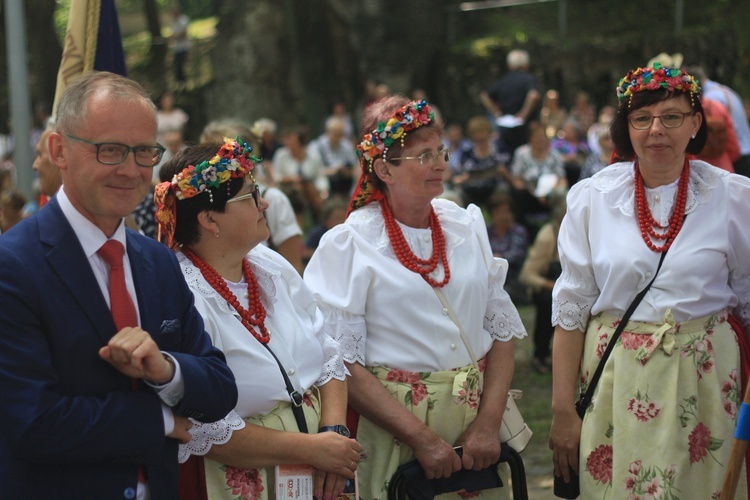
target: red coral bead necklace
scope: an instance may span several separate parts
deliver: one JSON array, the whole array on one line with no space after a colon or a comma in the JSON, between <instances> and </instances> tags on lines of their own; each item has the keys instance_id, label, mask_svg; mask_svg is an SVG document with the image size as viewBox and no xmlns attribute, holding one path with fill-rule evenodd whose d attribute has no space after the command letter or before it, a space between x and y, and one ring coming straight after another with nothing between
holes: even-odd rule
<instances>
[{"instance_id":1,"label":"red coral bead necklace","mask_svg":"<svg viewBox=\"0 0 750 500\"><path fill-rule=\"evenodd\" d=\"M421 259L412 252L404 237L403 232L394 217L386 200L382 200L380 204L388 236L398 260L408 269L420 275L429 284L434 287L443 287L450 281L450 270L446 254L446 244L443 230L434 208L431 208L430 219L430 225L433 249L431 258L427 260ZM441 282L437 282L429 276L437 267L441 259L444 267L444 277Z\"/></svg>"},{"instance_id":2,"label":"red coral bead necklace","mask_svg":"<svg viewBox=\"0 0 750 500\"><path fill-rule=\"evenodd\" d=\"M673 242L682 228L687 200L687 194L690 166L686 157L680 178L674 207L668 223L664 226L660 225L653 217L646 198L644 183L637 160L635 164L635 200L639 226L643 240L650 249L656 252L666 252ZM664 240L664 245L658 246L653 240Z\"/></svg>"},{"instance_id":3,"label":"red coral bead necklace","mask_svg":"<svg viewBox=\"0 0 750 500\"><path fill-rule=\"evenodd\" d=\"M243 275L247 284L247 289L249 304L249 310L241 306L237 298L227 285L225 280L217 271L188 248L183 246L181 250L190 261L199 269L209 285L221 295L239 314L243 325L260 343L267 344L270 339L270 334L265 326L266 311L260 299L260 294L258 282L246 257L242 262Z\"/></svg>"}]
</instances>

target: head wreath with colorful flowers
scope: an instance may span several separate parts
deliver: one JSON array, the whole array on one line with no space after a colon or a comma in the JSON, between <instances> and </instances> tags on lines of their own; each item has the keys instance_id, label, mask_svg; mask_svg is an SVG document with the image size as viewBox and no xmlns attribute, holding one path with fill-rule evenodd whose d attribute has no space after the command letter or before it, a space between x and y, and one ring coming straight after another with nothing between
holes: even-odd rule
<instances>
[{"instance_id":1,"label":"head wreath with colorful flowers","mask_svg":"<svg viewBox=\"0 0 750 500\"><path fill-rule=\"evenodd\" d=\"M398 109L386 120L378 121L375 129L363 135L363 140L356 146L362 172L359 183L350 201L349 212L382 197L382 193L373 180L373 163L378 159L386 162L389 149L397 140L402 148L408 133L416 129L435 123L435 115L429 104L424 100L418 101L409 101ZM383 100L392 99L390 100L405 99L401 96L390 96ZM371 106L376 106L380 103L376 103Z\"/></svg>"},{"instance_id":2,"label":"head wreath with colorful flowers","mask_svg":"<svg viewBox=\"0 0 750 500\"><path fill-rule=\"evenodd\" d=\"M154 202L157 208L156 217L159 227L159 240L165 242L168 246L173 247L176 223L177 201L188 200L200 195L207 196L209 204L213 205L215 195L224 183L227 187L227 197L231 194L229 181L233 179L243 179L248 175L252 178L251 172L254 168L254 162L261 160L252 154L252 148L238 137L234 139L225 138L218 150L210 159L194 164L190 164L175 173L170 180L162 182L155 187ZM167 164L162 169L162 176L166 167L171 165Z\"/></svg>"},{"instance_id":3,"label":"head wreath with colorful flowers","mask_svg":"<svg viewBox=\"0 0 750 500\"><path fill-rule=\"evenodd\" d=\"M629 106L634 94L646 91L653 91L662 89L672 92L690 93L690 98L692 103L702 92L698 81L691 75L682 69L662 67L659 62L655 62L653 67L639 68L630 71L620 80L616 89L618 99L620 106L624 106L624 102L627 98Z\"/></svg>"}]
</instances>

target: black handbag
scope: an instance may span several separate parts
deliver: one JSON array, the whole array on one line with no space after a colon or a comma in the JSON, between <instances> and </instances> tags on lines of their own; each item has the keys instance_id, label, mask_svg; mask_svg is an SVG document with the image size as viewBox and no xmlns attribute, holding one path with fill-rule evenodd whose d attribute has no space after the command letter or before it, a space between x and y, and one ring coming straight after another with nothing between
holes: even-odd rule
<instances>
[{"instance_id":1,"label":"black handbag","mask_svg":"<svg viewBox=\"0 0 750 500\"><path fill-rule=\"evenodd\" d=\"M502 459L502 454L500 460L489 467L478 471L474 470L460 469L447 478L427 479L420 464L416 459L399 466L389 483L388 494L388 500L405 500L408 496L409 500L431 500L438 495L462 490L473 491L502 487L503 483L497 472L497 468ZM462 447L455 447L456 453L462 457Z\"/></svg>"},{"instance_id":2,"label":"black handbag","mask_svg":"<svg viewBox=\"0 0 750 500\"><path fill-rule=\"evenodd\" d=\"M661 267L667 252L665 250L661 255L656 271L652 279L644 289L636 296L623 316L611 338L594 374L591 379L586 391L575 404L576 411L579 417L583 419L585 413L591 402L595 388L603 372L607 360L613 350L618 339L628 322L631 316L648 291L655 280ZM580 495L580 485L579 476L571 467L569 473L570 477L570 481L566 483L562 476L554 475L554 486L553 490L556 497L567 499L577 499Z\"/></svg>"}]
</instances>

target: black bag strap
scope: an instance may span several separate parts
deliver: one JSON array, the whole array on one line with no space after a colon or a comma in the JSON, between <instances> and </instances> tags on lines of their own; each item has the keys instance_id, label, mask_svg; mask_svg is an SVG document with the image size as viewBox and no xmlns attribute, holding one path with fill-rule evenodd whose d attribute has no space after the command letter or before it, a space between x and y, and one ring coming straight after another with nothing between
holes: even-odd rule
<instances>
[{"instance_id":1,"label":"black bag strap","mask_svg":"<svg viewBox=\"0 0 750 500\"><path fill-rule=\"evenodd\" d=\"M299 431L303 433L308 433L308 429L302 407L303 401L303 395L298 392L294 387L289 378L284 367L278 358L268 344L262 344L274 358L278 365L285 382L287 391L291 399L292 409Z\"/></svg>"},{"instance_id":2,"label":"black bag strap","mask_svg":"<svg viewBox=\"0 0 750 500\"><path fill-rule=\"evenodd\" d=\"M592 399L595 388L602 374L607 360L614 348L617 340L627 324L631 316L654 282L658 274L667 252L666 249L661 255L655 275L643 290L636 296L623 316L607 346L586 391L576 403L576 409L578 414L582 418Z\"/></svg>"}]
</instances>

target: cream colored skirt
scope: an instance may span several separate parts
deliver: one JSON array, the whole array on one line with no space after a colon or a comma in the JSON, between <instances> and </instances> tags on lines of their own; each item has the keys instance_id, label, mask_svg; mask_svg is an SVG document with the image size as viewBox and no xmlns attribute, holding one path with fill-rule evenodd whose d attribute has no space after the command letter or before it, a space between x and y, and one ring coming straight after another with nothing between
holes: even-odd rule
<instances>
[{"instance_id":1,"label":"cream colored skirt","mask_svg":"<svg viewBox=\"0 0 750 500\"><path fill-rule=\"evenodd\" d=\"M275 491L275 477L274 466L260 469L242 469L224 465L206 458L204 462L208 498L212 500L226 500L230 499L253 500L271 500L276 498ZM282 431L299 432L290 403L281 403L267 414L257 417L244 418L246 423ZM318 429L320 417L320 399L317 387L313 386L304 396L303 408L308 429Z\"/></svg>"},{"instance_id":2,"label":"cream colored skirt","mask_svg":"<svg viewBox=\"0 0 750 500\"><path fill-rule=\"evenodd\" d=\"M422 373L376 367L368 368L389 391L391 395L446 442L453 444L476 417L480 396L478 392L478 376L483 377L483 373L478 374L474 368L470 366L456 370ZM412 448L402 444L391 435L365 418L360 416L356 438L369 453L369 459L359 463L358 470L360 497L365 500L386 499L389 481L398 467L414 458ZM499 464L499 473L505 487L475 492L462 491L455 494L439 495L439 499L481 498L486 499L511 498L506 464ZM454 382L457 376L466 379L462 390L454 392ZM480 360L480 370L485 365Z\"/></svg>"},{"instance_id":3,"label":"cream colored skirt","mask_svg":"<svg viewBox=\"0 0 750 500\"><path fill-rule=\"evenodd\" d=\"M724 311L706 317L676 324L669 309L662 324L629 321L609 358L583 422L580 451L581 499L715 499L719 496L731 450L735 425L741 400L740 355L735 333L727 322L728 313ZM620 319L607 314L600 314L590 320L586 335L581 378L582 392L586 388ZM747 498L746 477L743 471L736 498Z\"/></svg>"}]
</instances>

